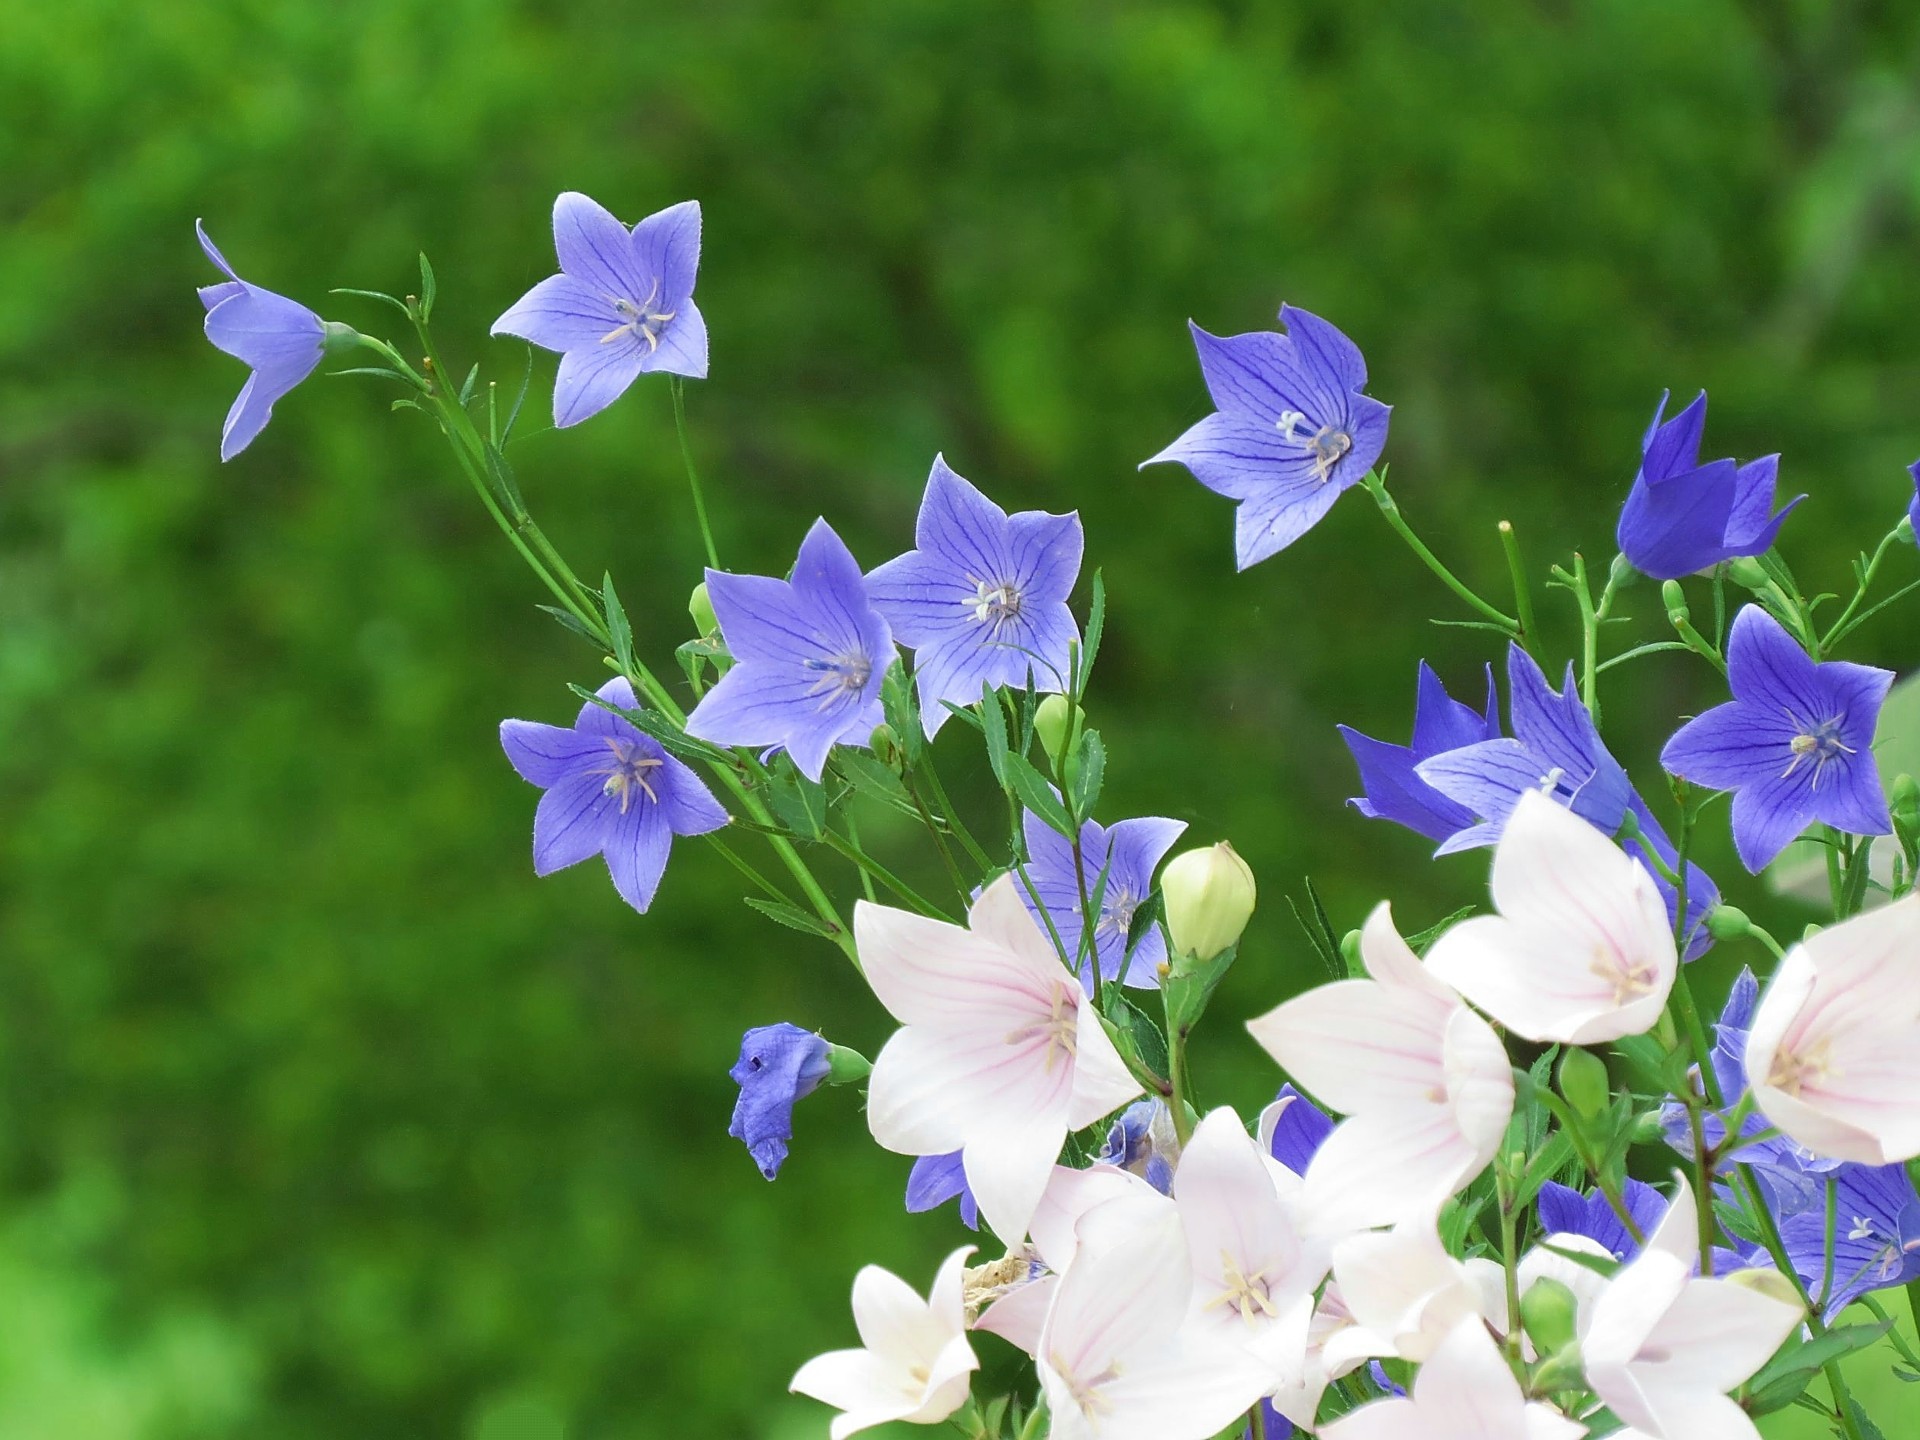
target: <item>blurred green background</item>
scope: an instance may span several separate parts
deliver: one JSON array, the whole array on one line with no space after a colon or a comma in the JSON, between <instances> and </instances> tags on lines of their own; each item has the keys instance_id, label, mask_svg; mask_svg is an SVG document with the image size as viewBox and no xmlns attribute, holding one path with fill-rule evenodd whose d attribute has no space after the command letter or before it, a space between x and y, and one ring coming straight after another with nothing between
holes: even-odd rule
<instances>
[{"instance_id":1,"label":"blurred green background","mask_svg":"<svg viewBox=\"0 0 1920 1440\"><path fill-rule=\"evenodd\" d=\"M1511 518L1536 568L1582 544L1601 563L1659 391L1712 390L1711 454L1783 453L1790 556L1812 589L1842 588L1849 556L1898 517L1920 437L1920 9L1819 0L1428 0L1380 5L968 0L572 0L0 1L0 1433L12 1437L813 1437L827 1412L783 1391L800 1359L851 1340L846 1283L870 1259L922 1283L962 1233L955 1218L899 1212L907 1161L874 1150L847 1091L807 1101L789 1168L769 1187L726 1133L738 1031L786 1017L873 1052L889 1025L832 947L758 921L713 853L684 844L652 915L635 917L594 864L536 883L527 860L533 801L493 738L501 716L564 720L595 659L532 606L540 596L417 417L365 380L313 379L242 459L218 464L218 426L243 371L200 337L198 215L246 276L371 330L391 318L327 287L410 288L418 249L438 266L442 347L517 381L523 350L482 340L489 320L553 266L547 212L557 190L583 189L629 220L688 196L703 201L712 379L691 389L693 429L730 565L777 572L813 515L829 515L868 565L901 550L934 452L1012 507L1078 508L1113 600L1092 709L1109 743L1108 813L1182 816L1199 842L1230 836L1261 876L1264 906L1206 1033L1205 1096L1256 1108L1276 1077L1234 1022L1316 978L1284 899L1311 873L1343 927L1385 893L1416 928L1479 892L1483 859L1430 864L1421 841L1345 810L1353 776L1334 722L1404 739L1418 657L1473 692L1489 637L1425 623L1457 612L1357 495L1283 558L1233 574L1230 506L1172 468L1134 468L1208 408L1183 324L1263 329L1283 298L1332 318L1360 342L1394 417L1389 456L1405 510L1489 594L1504 586L1493 524ZM513 450L530 503L583 575L613 571L649 654L669 671L698 557L663 384L653 381L575 432L528 433ZM1715 697L1703 671L1663 656L1607 679L1610 734L1644 780L1662 735ZM1721 837L1706 856L1734 898L1790 929L1804 917L1744 880ZM1912 613L1863 630L1851 657L1911 667ZM940 751L951 782L979 803L983 766L953 726ZM1907 1433L1920 1406L1869 1380L1889 1436ZM1550 648L1573 638L1565 596L1546 602ZM1657 596L1642 587L1622 607L1655 635ZM545 413L552 362L539 359L528 414ZM1717 1000L1741 953L1700 971ZM934 876L902 834L901 865Z\"/></svg>"}]
</instances>

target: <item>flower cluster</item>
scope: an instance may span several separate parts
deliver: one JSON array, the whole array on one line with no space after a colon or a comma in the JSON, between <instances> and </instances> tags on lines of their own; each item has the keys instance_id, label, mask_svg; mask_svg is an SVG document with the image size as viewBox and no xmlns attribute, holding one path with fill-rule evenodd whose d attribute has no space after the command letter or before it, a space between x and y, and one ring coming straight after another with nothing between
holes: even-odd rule
<instances>
[{"instance_id":1,"label":"flower cluster","mask_svg":"<svg viewBox=\"0 0 1920 1440\"><path fill-rule=\"evenodd\" d=\"M828 520L816 520L779 574L722 567L690 458L687 474L708 554L674 683L661 680L612 583L584 584L535 523L504 452L513 420L450 379L432 340L433 271L414 297L372 296L405 314L425 361L241 280L201 231L205 254L227 279L202 291L209 338L252 370L221 435L222 458L240 452L326 354L359 346L448 437L455 459L556 605L547 607L605 666L570 727L509 719L499 737L513 769L542 791L532 822L537 875L603 856L619 898L642 913L654 904L675 837L695 838L748 882L747 902L792 936L827 942L854 964L893 1026L873 1060L786 1019L744 1031L730 1129L768 1181L790 1160L797 1106L822 1087L861 1087L871 1139L904 1160L906 1209L937 1214L950 1199L978 1241L949 1251L925 1292L873 1265L852 1282L858 1345L804 1363L790 1385L833 1408L832 1440L890 1422L951 1422L974 1440L1187 1440L1316 1432L1335 1440L1754 1440L1754 1417L1798 1402L1853 1440L1875 1434L1839 1369L1883 1342L1920 1361L1886 1326L1833 1326L1844 1307L1920 1277L1920 851L1920 783L1882 773L1874 749L1895 676L1838 653L1872 612L1879 573L1920 521L1920 494L1857 568L1855 594L1829 622L1774 546L1798 500L1774 509L1780 459L1700 461L1705 395L1627 448L1616 558L1601 580L1577 554L1549 571L1581 626L1573 660L1542 645L1517 537L1505 526L1513 613L1471 589L1412 531L1380 468L1390 422L1357 345L1323 318L1286 306L1280 332L1192 336L1215 410L1156 455L1236 502L1235 557L1243 570L1301 540L1346 490L1362 489L1418 560L1497 638L1480 706L1457 702L1423 662L1406 745L1340 727L1359 774L1361 816L1394 822L1486 877L1485 898L1415 934L1384 899L1343 935L1311 890L1295 914L1334 980L1287 997L1275 968L1251 978L1273 1002L1246 1027L1278 1071L1258 1118L1196 1090L1189 1050L1225 974L1269 946L1243 942L1258 899L1252 869L1225 841L1174 854L1189 820L1105 813L1108 749L1088 715L1106 602L1097 573L1077 608L1085 538L1078 515L1010 510L934 457L910 545L869 570ZM684 381L707 374L708 332L692 298L701 247L698 204L679 203L628 227L582 194L555 201L557 273L513 304L491 328L556 353L555 425L586 421L651 371L667 375L685 454ZM1698 715L1655 717L1666 742L1637 779L1602 732L1601 676L1619 664L1684 652L1727 697ZM1797 842L1825 862L1829 913L1785 946L1724 897L1695 854L1725 795L1732 845L1747 871L1771 871ZM985 758L998 832L975 832L933 759L964 743ZM1750 962L1710 1032L1687 965L1718 941ZM859 822L882 811L925 835L924 866L872 851ZM1669 630L1616 649L1624 597L1644 581ZM1017 1355L1026 1366L1010 1392L975 1393Z\"/></svg>"}]
</instances>

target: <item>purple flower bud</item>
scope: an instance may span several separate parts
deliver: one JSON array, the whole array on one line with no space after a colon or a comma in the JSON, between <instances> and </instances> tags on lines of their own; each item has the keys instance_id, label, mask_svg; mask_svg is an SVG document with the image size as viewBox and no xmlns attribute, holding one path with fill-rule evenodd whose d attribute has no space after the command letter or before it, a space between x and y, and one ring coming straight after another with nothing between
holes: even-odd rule
<instances>
[{"instance_id":1,"label":"purple flower bud","mask_svg":"<svg viewBox=\"0 0 1920 1440\"><path fill-rule=\"evenodd\" d=\"M792 1133L791 1115L794 1105L817 1088L830 1074L829 1046L820 1036L787 1022L747 1030L742 1037L739 1059L728 1073L741 1089L727 1133L743 1142L768 1181L775 1179L786 1157Z\"/></svg>"}]
</instances>

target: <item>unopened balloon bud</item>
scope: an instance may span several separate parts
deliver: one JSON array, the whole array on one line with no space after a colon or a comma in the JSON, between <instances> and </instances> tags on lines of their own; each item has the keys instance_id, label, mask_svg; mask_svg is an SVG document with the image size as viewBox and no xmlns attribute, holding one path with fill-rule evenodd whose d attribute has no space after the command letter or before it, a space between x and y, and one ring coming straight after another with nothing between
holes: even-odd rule
<instances>
[{"instance_id":1,"label":"unopened balloon bud","mask_svg":"<svg viewBox=\"0 0 1920 1440\"><path fill-rule=\"evenodd\" d=\"M1667 1138L1662 1111L1656 1109L1641 1112L1635 1116L1630 1134L1630 1143L1634 1145L1664 1144Z\"/></svg>"},{"instance_id":2,"label":"unopened balloon bud","mask_svg":"<svg viewBox=\"0 0 1920 1440\"><path fill-rule=\"evenodd\" d=\"M706 583L701 581L692 591L688 605L688 612L701 636L713 634L719 628Z\"/></svg>"},{"instance_id":3,"label":"unopened balloon bud","mask_svg":"<svg viewBox=\"0 0 1920 1440\"><path fill-rule=\"evenodd\" d=\"M1714 907L1707 915L1706 922L1710 934L1717 940L1732 940L1748 936L1752 931L1752 924L1748 915L1736 906L1721 904Z\"/></svg>"},{"instance_id":4,"label":"unopened balloon bud","mask_svg":"<svg viewBox=\"0 0 1920 1440\"><path fill-rule=\"evenodd\" d=\"M330 355L337 355L350 351L359 345L361 340L360 334L350 326L340 322L323 321L323 353Z\"/></svg>"},{"instance_id":5,"label":"unopened balloon bud","mask_svg":"<svg viewBox=\"0 0 1920 1440\"><path fill-rule=\"evenodd\" d=\"M827 1047L827 1059L829 1067L827 1082L832 1085L842 1085L861 1082L870 1074L873 1065L866 1057L851 1048L829 1043Z\"/></svg>"},{"instance_id":6,"label":"unopened balloon bud","mask_svg":"<svg viewBox=\"0 0 1920 1440\"><path fill-rule=\"evenodd\" d=\"M1084 713L1063 695L1052 694L1045 697L1037 706L1034 717L1034 729L1047 756L1056 768L1062 765L1064 757L1068 754L1074 735L1084 724Z\"/></svg>"},{"instance_id":7,"label":"unopened balloon bud","mask_svg":"<svg viewBox=\"0 0 1920 1440\"><path fill-rule=\"evenodd\" d=\"M1682 587L1679 581L1670 578L1662 583L1662 598L1669 619L1675 626L1687 623L1690 619L1690 610Z\"/></svg>"},{"instance_id":8,"label":"unopened balloon bud","mask_svg":"<svg viewBox=\"0 0 1920 1440\"><path fill-rule=\"evenodd\" d=\"M1606 1112L1611 1097L1610 1081L1605 1063L1589 1051L1572 1047L1564 1053L1559 1070L1560 1093L1579 1115L1592 1119Z\"/></svg>"},{"instance_id":9,"label":"unopened balloon bud","mask_svg":"<svg viewBox=\"0 0 1920 1440\"><path fill-rule=\"evenodd\" d=\"M1357 930L1350 930L1341 938L1340 949L1348 974L1355 977L1361 977L1366 973L1361 948L1361 932Z\"/></svg>"},{"instance_id":10,"label":"unopened balloon bud","mask_svg":"<svg viewBox=\"0 0 1920 1440\"><path fill-rule=\"evenodd\" d=\"M1545 1277L1534 1280L1520 1299L1521 1322L1538 1355L1555 1356L1572 1348L1576 1344L1578 1300L1573 1291L1561 1281Z\"/></svg>"},{"instance_id":11,"label":"unopened balloon bud","mask_svg":"<svg viewBox=\"0 0 1920 1440\"><path fill-rule=\"evenodd\" d=\"M1895 780L1892 787L1891 810L1893 821L1901 836L1911 841L1920 838L1920 782L1912 774L1902 773Z\"/></svg>"},{"instance_id":12,"label":"unopened balloon bud","mask_svg":"<svg viewBox=\"0 0 1920 1440\"><path fill-rule=\"evenodd\" d=\"M1768 588L1770 580L1764 567L1755 558L1745 556L1732 559L1727 565L1727 575L1734 583L1750 591L1758 592Z\"/></svg>"},{"instance_id":13,"label":"unopened balloon bud","mask_svg":"<svg viewBox=\"0 0 1920 1440\"><path fill-rule=\"evenodd\" d=\"M889 724L883 723L873 730L870 737L870 746L874 755L881 763L897 773L903 768L903 752L896 733Z\"/></svg>"},{"instance_id":14,"label":"unopened balloon bud","mask_svg":"<svg viewBox=\"0 0 1920 1440\"><path fill-rule=\"evenodd\" d=\"M1768 1265L1734 1271L1726 1276L1727 1280L1799 1310L1805 1307L1799 1288L1777 1269Z\"/></svg>"},{"instance_id":15,"label":"unopened balloon bud","mask_svg":"<svg viewBox=\"0 0 1920 1440\"><path fill-rule=\"evenodd\" d=\"M1227 842L1221 842L1210 847L1183 852L1167 864L1161 882L1167 926L1176 952L1202 960L1212 959L1237 943L1256 906L1256 884L1251 870Z\"/></svg>"}]
</instances>

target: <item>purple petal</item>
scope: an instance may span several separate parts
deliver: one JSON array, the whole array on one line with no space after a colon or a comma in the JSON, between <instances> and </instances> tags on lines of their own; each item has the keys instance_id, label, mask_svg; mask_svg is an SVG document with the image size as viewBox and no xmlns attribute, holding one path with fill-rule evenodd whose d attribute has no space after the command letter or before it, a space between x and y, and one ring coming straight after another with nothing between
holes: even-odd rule
<instances>
[{"instance_id":1,"label":"purple petal","mask_svg":"<svg viewBox=\"0 0 1920 1440\"><path fill-rule=\"evenodd\" d=\"M698 202L690 200L669 207L643 219L632 229L631 246L639 271L651 280L659 280L658 300L660 310L678 311L694 289L701 249L701 210Z\"/></svg>"},{"instance_id":2,"label":"purple petal","mask_svg":"<svg viewBox=\"0 0 1920 1440\"><path fill-rule=\"evenodd\" d=\"M197 293L205 309L210 311L226 300L245 293L248 287L241 281L227 281L197 288Z\"/></svg>"},{"instance_id":3,"label":"purple petal","mask_svg":"<svg viewBox=\"0 0 1920 1440\"><path fill-rule=\"evenodd\" d=\"M244 284L236 272L212 241L206 231L202 220L196 218L195 227L198 240L203 252L212 263L233 282Z\"/></svg>"},{"instance_id":4,"label":"purple petal","mask_svg":"<svg viewBox=\"0 0 1920 1440\"><path fill-rule=\"evenodd\" d=\"M1643 442L1642 474L1653 479L1662 479L1695 469L1703 433L1707 402L1706 393L1702 390L1681 414L1662 424L1661 419L1668 396L1665 392Z\"/></svg>"},{"instance_id":5,"label":"purple petal","mask_svg":"<svg viewBox=\"0 0 1920 1440\"><path fill-rule=\"evenodd\" d=\"M1509 648L1510 719L1514 736L1545 763L1545 769L1560 771L1559 788L1571 797L1571 808L1609 835L1619 828L1633 790L1624 770L1607 750L1590 715L1580 700L1570 664L1560 693L1550 689L1539 665L1516 643Z\"/></svg>"},{"instance_id":6,"label":"purple petal","mask_svg":"<svg viewBox=\"0 0 1920 1440\"><path fill-rule=\"evenodd\" d=\"M1813 661L1799 644L1772 615L1759 605L1749 604L1740 610L1731 627L1727 650L1730 689L1737 700L1755 707L1757 711L1796 717L1800 720L1821 719L1822 696Z\"/></svg>"},{"instance_id":7,"label":"purple petal","mask_svg":"<svg viewBox=\"0 0 1920 1440\"><path fill-rule=\"evenodd\" d=\"M1119 821L1106 830L1113 877L1141 898L1151 890L1154 872L1166 854L1186 830L1186 822L1164 817L1137 817Z\"/></svg>"},{"instance_id":8,"label":"purple petal","mask_svg":"<svg viewBox=\"0 0 1920 1440\"><path fill-rule=\"evenodd\" d=\"M1368 818L1389 820L1439 843L1474 823L1476 813L1453 801L1418 776L1414 749L1382 742L1343 725L1339 728L1359 771L1363 795L1347 802Z\"/></svg>"},{"instance_id":9,"label":"purple petal","mask_svg":"<svg viewBox=\"0 0 1920 1440\"><path fill-rule=\"evenodd\" d=\"M1010 583L1017 578L1008 547L1009 521L1005 511L947 465L943 456L936 455L916 522L916 545L919 551L950 564L960 577L988 583Z\"/></svg>"},{"instance_id":10,"label":"purple petal","mask_svg":"<svg viewBox=\"0 0 1920 1440\"><path fill-rule=\"evenodd\" d=\"M1731 808L1732 829L1737 853L1748 870L1758 875L1814 820L1809 784L1814 770L1804 764L1789 775L1776 773L1736 791Z\"/></svg>"},{"instance_id":11,"label":"purple petal","mask_svg":"<svg viewBox=\"0 0 1920 1440\"><path fill-rule=\"evenodd\" d=\"M1825 766L1811 791L1815 806L1815 818L1843 832L1858 835L1886 835L1893 832L1889 807L1876 762L1869 750L1850 756L1843 756Z\"/></svg>"},{"instance_id":12,"label":"purple petal","mask_svg":"<svg viewBox=\"0 0 1920 1440\"><path fill-rule=\"evenodd\" d=\"M557 257L562 270L611 299L618 297L637 303L645 298L652 277L640 273L628 228L597 202L578 192L564 192L555 199L553 225Z\"/></svg>"},{"instance_id":13,"label":"purple petal","mask_svg":"<svg viewBox=\"0 0 1920 1440\"><path fill-rule=\"evenodd\" d=\"M644 739L643 734L627 720L600 705L584 702L575 719L575 729L603 737L631 741ZM623 676L610 679L596 691L597 698L620 709L634 711L642 708L629 681Z\"/></svg>"},{"instance_id":14,"label":"purple petal","mask_svg":"<svg viewBox=\"0 0 1920 1440\"><path fill-rule=\"evenodd\" d=\"M673 833L682 836L697 836L723 827L729 823L729 814L714 798L707 786L690 767L661 749L658 757L664 762L656 783L662 809Z\"/></svg>"},{"instance_id":15,"label":"purple petal","mask_svg":"<svg viewBox=\"0 0 1920 1440\"><path fill-rule=\"evenodd\" d=\"M1486 715L1452 699L1438 676L1424 660L1419 667L1411 749L1422 758L1498 736L1498 725L1494 710L1496 699L1491 665L1486 672L1488 699Z\"/></svg>"},{"instance_id":16,"label":"purple petal","mask_svg":"<svg viewBox=\"0 0 1920 1440\"><path fill-rule=\"evenodd\" d=\"M605 737L541 723L509 719L500 724L500 740L507 757L521 778L543 788L551 788L578 772L583 766L606 762L610 754Z\"/></svg>"},{"instance_id":17,"label":"purple petal","mask_svg":"<svg viewBox=\"0 0 1920 1440\"><path fill-rule=\"evenodd\" d=\"M607 295L570 274L558 274L540 282L495 321L489 333L516 336L550 351L591 350L628 322L616 309Z\"/></svg>"},{"instance_id":18,"label":"purple petal","mask_svg":"<svg viewBox=\"0 0 1920 1440\"><path fill-rule=\"evenodd\" d=\"M680 302L673 319L657 331L657 349L646 350L641 359L642 371L676 374L695 379L706 378L709 366L708 335L703 316L690 298Z\"/></svg>"},{"instance_id":19,"label":"purple petal","mask_svg":"<svg viewBox=\"0 0 1920 1440\"><path fill-rule=\"evenodd\" d=\"M670 853L672 832L662 806L643 800L631 804L623 814L617 806L608 821L604 853L615 888L631 907L642 913L649 908Z\"/></svg>"},{"instance_id":20,"label":"purple petal","mask_svg":"<svg viewBox=\"0 0 1920 1440\"><path fill-rule=\"evenodd\" d=\"M911 1170L905 1197L905 1208L910 1213L921 1213L932 1209L958 1196L961 1217L970 1230L978 1227L977 1207L966 1180L961 1151L950 1154L917 1158Z\"/></svg>"},{"instance_id":21,"label":"purple petal","mask_svg":"<svg viewBox=\"0 0 1920 1440\"><path fill-rule=\"evenodd\" d=\"M564 779L544 793L536 810L533 847L535 873L544 876L598 854L606 843L619 808L618 799L605 793L604 777L581 774Z\"/></svg>"},{"instance_id":22,"label":"purple petal","mask_svg":"<svg viewBox=\"0 0 1920 1440\"><path fill-rule=\"evenodd\" d=\"M1314 480L1311 458L1296 444L1286 443L1277 428L1223 412L1204 417L1165 449L1141 463L1141 467L1158 463L1182 463L1204 487L1234 499L1245 499L1277 481Z\"/></svg>"},{"instance_id":23,"label":"purple petal","mask_svg":"<svg viewBox=\"0 0 1920 1440\"><path fill-rule=\"evenodd\" d=\"M1720 563L1731 556L1726 540L1736 497L1737 468L1731 460L1721 460L1691 471L1659 479L1643 476L1636 481L1622 510L1616 533L1617 544L1636 569L1658 580L1677 579Z\"/></svg>"},{"instance_id":24,"label":"purple petal","mask_svg":"<svg viewBox=\"0 0 1920 1440\"><path fill-rule=\"evenodd\" d=\"M1779 458L1778 454L1759 458L1739 468L1736 477L1736 494L1726 534L1727 548L1734 556L1756 556L1771 548L1785 520L1807 496L1801 494L1774 514L1772 508L1776 489Z\"/></svg>"},{"instance_id":25,"label":"purple petal","mask_svg":"<svg viewBox=\"0 0 1920 1440\"><path fill-rule=\"evenodd\" d=\"M727 1133L743 1142L768 1181L774 1179L787 1155L792 1133L792 1111L799 1100L812 1093L830 1075L829 1047L822 1038L787 1022L748 1030L742 1037L739 1059L728 1074L741 1087Z\"/></svg>"},{"instance_id":26,"label":"purple petal","mask_svg":"<svg viewBox=\"0 0 1920 1440\"><path fill-rule=\"evenodd\" d=\"M1315 525L1339 498L1343 487L1331 477L1322 481L1309 474L1296 481L1277 481L1259 494L1241 502L1235 514L1236 568L1242 571L1286 548Z\"/></svg>"},{"instance_id":27,"label":"purple petal","mask_svg":"<svg viewBox=\"0 0 1920 1440\"><path fill-rule=\"evenodd\" d=\"M1073 589L1083 560L1084 532L1077 512L1063 515L1034 511L1017 513L1009 518L1006 543L1013 573L1024 604L1065 603Z\"/></svg>"},{"instance_id":28,"label":"purple petal","mask_svg":"<svg viewBox=\"0 0 1920 1440\"><path fill-rule=\"evenodd\" d=\"M1779 776L1793 761L1791 742L1796 732L1794 724L1786 715L1770 716L1739 702L1729 702L1713 708L1684 725L1664 746L1660 759L1664 769L1693 783L1716 789L1733 789Z\"/></svg>"},{"instance_id":29,"label":"purple petal","mask_svg":"<svg viewBox=\"0 0 1920 1440\"><path fill-rule=\"evenodd\" d=\"M1296 1089L1290 1081L1281 1086L1276 1099L1292 1099L1276 1120L1268 1149L1275 1160L1297 1175L1304 1175L1311 1160L1334 1127L1334 1121Z\"/></svg>"},{"instance_id":30,"label":"purple petal","mask_svg":"<svg viewBox=\"0 0 1920 1440\"><path fill-rule=\"evenodd\" d=\"M822 638L834 655L863 655L871 662L870 677L862 698L877 698L884 672L893 655L891 631L870 602L858 563L835 531L823 519L814 521L801 545L791 579L795 597L821 627Z\"/></svg>"},{"instance_id":31,"label":"purple petal","mask_svg":"<svg viewBox=\"0 0 1920 1440\"><path fill-rule=\"evenodd\" d=\"M1493 833L1481 837L1464 830L1444 843L1439 854L1494 840L1524 792L1543 788L1546 768L1539 757L1516 739L1496 738L1432 757L1414 766L1415 775L1440 793L1488 821Z\"/></svg>"},{"instance_id":32,"label":"purple petal","mask_svg":"<svg viewBox=\"0 0 1920 1440\"><path fill-rule=\"evenodd\" d=\"M590 418L617 400L642 372L643 343L629 334L604 345L566 351L559 362L553 397L553 413L556 426L564 429Z\"/></svg>"},{"instance_id":33,"label":"purple petal","mask_svg":"<svg viewBox=\"0 0 1920 1440\"><path fill-rule=\"evenodd\" d=\"M709 595L724 640L730 653L738 660L802 665L826 653L820 637L800 614L793 588L787 581L759 575L737 575L708 568L705 574Z\"/></svg>"},{"instance_id":34,"label":"purple petal","mask_svg":"<svg viewBox=\"0 0 1920 1440\"><path fill-rule=\"evenodd\" d=\"M323 357L324 324L314 312L290 299L252 286L244 286L207 312L204 324L207 337L216 348L260 370L291 376L285 389L305 378Z\"/></svg>"},{"instance_id":35,"label":"purple petal","mask_svg":"<svg viewBox=\"0 0 1920 1440\"><path fill-rule=\"evenodd\" d=\"M1279 317L1307 370L1323 378L1330 390L1356 392L1365 389L1367 372L1363 356L1352 340L1334 326L1314 314L1290 305L1282 305Z\"/></svg>"},{"instance_id":36,"label":"purple petal","mask_svg":"<svg viewBox=\"0 0 1920 1440\"><path fill-rule=\"evenodd\" d=\"M220 453L223 462L230 460L246 448L258 435L270 420L274 404L303 379L307 372L291 376L286 372L255 371L246 381L229 410L223 425Z\"/></svg>"}]
</instances>

